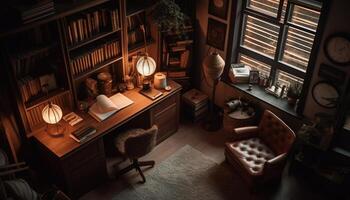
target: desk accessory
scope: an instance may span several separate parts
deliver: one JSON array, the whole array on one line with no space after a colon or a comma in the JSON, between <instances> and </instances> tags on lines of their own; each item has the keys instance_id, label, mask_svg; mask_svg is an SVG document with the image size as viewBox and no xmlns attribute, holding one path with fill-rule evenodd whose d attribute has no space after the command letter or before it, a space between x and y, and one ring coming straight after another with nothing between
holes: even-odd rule
<instances>
[{"instance_id":1,"label":"desk accessory","mask_svg":"<svg viewBox=\"0 0 350 200\"><path fill-rule=\"evenodd\" d=\"M110 73L106 72L102 72L97 75L99 91L100 93L108 96L112 94L112 78Z\"/></svg>"},{"instance_id":2,"label":"desk accessory","mask_svg":"<svg viewBox=\"0 0 350 200\"><path fill-rule=\"evenodd\" d=\"M47 125L46 129L47 133L53 136L59 136L63 134L64 129L59 123L59 122L62 118L63 112L62 114L62 110L58 105L51 103L53 102L49 100L47 105L43 108L42 112L42 116L43 120L47 123ZM47 85L44 85L43 88L44 91L46 91L48 97L48 90ZM49 127L53 125L56 127L56 131L53 131L51 127Z\"/></svg>"},{"instance_id":3,"label":"desk accessory","mask_svg":"<svg viewBox=\"0 0 350 200\"><path fill-rule=\"evenodd\" d=\"M118 111L132 104L134 102L122 94L121 93L117 93L109 98L105 95L101 95L97 96L96 100L97 100L89 109L88 113L98 121L102 121L106 119Z\"/></svg>"},{"instance_id":4,"label":"desk accessory","mask_svg":"<svg viewBox=\"0 0 350 200\"><path fill-rule=\"evenodd\" d=\"M150 76L155 72L156 68L156 64L153 58L149 56L148 57L147 48L146 37L145 32L144 25L141 25L141 29L143 33L145 45L145 52L143 56L137 61L136 68L139 74L143 75L143 87L140 92L142 94L152 99L156 99L157 97L161 96L161 92L155 89L151 88L149 79L147 78Z\"/></svg>"},{"instance_id":5,"label":"desk accessory","mask_svg":"<svg viewBox=\"0 0 350 200\"><path fill-rule=\"evenodd\" d=\"M158 90L151 88L150 88L146 90L140 90L140 93L153 100L156 99L162 95L163 93Z\"/></svg>"},{"instance_id":6,"label":"desk accessory","mask_svg":"<svg viewBox=\"0 0 350 200\"><path fill-rule=\"evenodd\" d=\"M85 141L86 140L98 131L93 127L86 127L81 129L80 129L76 131L71 134L70 135L71 138L80 143L81 142Z\"/></svg>"},{"instance_id":7,"label":"desk accessory","mask_svg":"<svg viewBox=\"0 0 350 200\"><path fill-rule=\"evenodd\" d=\"M165 89L167 86L166 75L160 72L159 72L155 74L154 77L154 88L159 89Z\"/></svg>"},{"instance_id":8,"label":"desk accessory","mask_svg":"<svg viewBox=\"0 0 350 200\"><path fill-rule=\"evenodd\" d=\"M68 113L67 115L63 116L63 120L67 122L72 126L73 126L77 124L83 120L84 119L80 117L80 116L73 112Z\"/></svg>"}]
</instances>

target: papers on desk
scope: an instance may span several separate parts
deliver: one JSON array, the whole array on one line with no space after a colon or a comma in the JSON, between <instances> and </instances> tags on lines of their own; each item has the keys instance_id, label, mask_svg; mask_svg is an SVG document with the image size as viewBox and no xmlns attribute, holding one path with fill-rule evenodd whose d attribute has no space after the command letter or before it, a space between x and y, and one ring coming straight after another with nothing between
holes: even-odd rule
<instances>
[{"instance_id":1,"label":"papers on desk","mask_svg":"<svg viewBox=\"0 0 350 200\"><path fill-rule=\"evenodd\" d=\"M121 93L117 93L109 98L108 97L104 95L100 95L96 97L97 102L90 107L88 113L98 121L102 121L106 119L118 111L132 104L134 102L122 94Z\"/></svg>"}]
</instances>

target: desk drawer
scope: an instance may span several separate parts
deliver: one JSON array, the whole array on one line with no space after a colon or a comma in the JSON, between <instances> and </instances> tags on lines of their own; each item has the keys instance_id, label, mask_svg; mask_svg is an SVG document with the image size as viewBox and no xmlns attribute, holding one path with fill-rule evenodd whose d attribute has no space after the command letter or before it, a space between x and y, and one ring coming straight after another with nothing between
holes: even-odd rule
<instances>
[{"instance_id":1,"label":"desk drawer","mask_svg":"<svg viewBox=\"0 0 350 200\"><path fill-rule=\"evenodd\" d=\"M159 131L158 129L157 143L159 143L164 140L172 134L176 132L178 127L177 112L177 108L176 104L173 104L173 105L169 107L161 113L155 116L154 121L154 122L158 127Z\"/></svg>"},{"instance_id":2,"label":"desk drawer","mask_svg":"<svg viewBox=\"0 0 350 200\"><path fill-rule=\"evenodd\" d=\"M171 106L171 105L176 103L176 96L178 95L172 95L172 96L164 100L153 108L154 114L156 115L163 111L164 110L168 107Z\"/></svg>"},{"instance_id":3,"label":"desk drawer","mask_svg":"<svg viewBox=\"0 0 350 200\"><path fill-rule=\"evenodd\" d=\"M91 143L87 145L78 151L73 153L73 154L64 159L64 163L68 164L66 166L66 167L71 169L78 168L80 167L81 163L85 163L87 161L92 160L96 157L99 157L104 156L103 140L99 140L98 141Z\"/></svg>"}]
</instances>

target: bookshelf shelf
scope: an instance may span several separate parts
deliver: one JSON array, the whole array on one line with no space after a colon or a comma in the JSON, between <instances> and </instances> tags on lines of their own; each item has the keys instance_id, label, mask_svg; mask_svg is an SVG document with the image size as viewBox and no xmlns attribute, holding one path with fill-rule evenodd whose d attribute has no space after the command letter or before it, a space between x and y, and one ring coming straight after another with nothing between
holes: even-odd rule
<instances>
[{"instance_id":1,"label":"bookshelf shelf","mask_svg":"<svg viewBox=\"0 0 350 200\"><path fill-rule=\"evenodd\" d=\"M43 103L50 101L53 98L64 95L65 94L69 93L69 90L63 89L64 88L59 88L52 91L50 91L48 95L47 95L43 93L40 94L35 97L34 97L29 101L25 103L25 106L27 111L32 109L35 107L39 106Z\"/></svg>"},{"instance_id":2,"label":"bookshelf shelf","mask_svg":"<svg viewBox=\"0 0 350 200\"><path fill-rule=\"evenodd\" d=\"M128 52L131 53L132 53L139 50L140 49L144 47L144 42L143 41L130 45L128 45ZM152 38L147 38L146 45L149 45L155 43L154 39Z\"/></svg>"},{"instance_id":3,"label":"bookshelf shelf","mask_svg":"<svg viewBox=\"0 0 350 200\"><path fill-rule=\"evenodd\" d=\"M121 56L117 58L113 58L106 61L102 63L97 65L92 69L88 71L78 75L73 79L76 81L86 78L97 71L107 66L117 62L123 58Z\"/></svg>"},{"instance_id":4,"label":"bookshelf shelf","mask_svg":"<svg viewBox=\"0 0 350 200\"><path fill-rule=\"evenodd\" d=\"M71 51L79 48L89 44L100 39L102 39L111 35L120 31L121 31L120 27L119 29L111 31L106 31L98 34L88 39L73 45L68 47L68 50Z\"/></svg>"},{"instance_id":5,"label":"bookshelf shelf","mask_svg":"<svg viewBox=\"0 0 350 200\"><path fill-rule=\"evenodd\" d=\"M35 55L38 54L45 52L57 46L57 43L54 42L49 44L44 45L40 45L24 50L26 51L19 52L12 56L16 59L21 59L30 57Z\"/></svg>"}]
</instances>

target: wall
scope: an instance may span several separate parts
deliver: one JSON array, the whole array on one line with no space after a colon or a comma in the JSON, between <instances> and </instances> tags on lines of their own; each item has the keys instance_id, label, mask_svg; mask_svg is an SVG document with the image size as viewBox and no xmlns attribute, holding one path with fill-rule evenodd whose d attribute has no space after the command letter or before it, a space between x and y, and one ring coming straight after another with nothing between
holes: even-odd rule
<instances>
[{"instance_id":1,"label":"wall","mask_svg":"<svg viewBox=\"0 0 350 200\"><path fill-rule=\"evenodd\" d=\"M338 32L343 32L350 33L350 28L348 20L350 19L350 14L349 10L350 6L350 0L336 0L331 3L329 10L327 19L325 23L325 27L321 41L320 47L318 50L317 58L316 59L314 72L309 86L309 90L305 106L304 115L308 118L312 119L315 113L320 112L324 112L332 114L335 114L336 109L326 109L321 107L313 100L311 92L312 86L319 81L323 79L318 76L319 67L323 63L331 66L335 66L326 58L324 51L325 40L331 35ZM350 71L348 68L348 75ZM341 86L338 88L343 89Z\"/></svg>"},{"instance_id":2,"label":"wall","mask_svg":"<svg viewBox=\"0 0 350 200\"><path fill-rule=\"evenodd\" d=\"M325 39L329 35L335 32L350 32L350 27L348 23L338 23L346 19L350 19L350 13L348 10L350 1L346 0L338 0L333 2L328 13L328 18L325 23L324 33L322 38L321 43L317 57L316 65L310 87L319 79L317 74L319 66L322 63L331 64L325 57L323 50L323 44ZM201 64L207 53L208 46L206 44L206 37L208 16L208 0L198 0L197 3L197 40L197 55L197 74L201 72L198 70L202 67ZM223 106L226 99L233 97L244 96L244 94L240 93L231 87L226 84L222 82L218 84L217 91L217 95L215 101L216 105ZM306 103L304 114L307 118L312 119L315 113L320 111L329 112L334 112L334 110L325 110L319 107L313 100L309 90ZM201 74L201 80L196 80L197 84L197 87L210 96L211 89L206 82ZM280 112L269 106L260 102L255 102L265 108L271 109ZM225 51L221 52L220 53L225 60L226 57L227 45L226 43ZM279 113L279 116L283 118L289 119L290 117L286 116L285 117L283 113ZM298 122L289 121L290 124L298 124ZM229 24L228 20L226 24Z\"/></svg>"},{"instance_id":3,"label":"wall","mask_svg":"<svg viewBox=\"0 0 350 200\"><path fill-rule=\"evenodd\" d=\"M209 0L196 0L197 5L196 16L197 20L196 33L196 65L195 74L201 76L196 76L195 85L211 97L212 88L212 84L210 80L206 80L202 72L202 64L204 59L208 54L208 50L210 47L206 43L206 37L208 21L209 17L227 24L228 27L230 21L230 11L231 5L229 5L229 9L228 14L227 20L223 20L214 16L208 15L208 8ZM220 82L217 87L217 93L215 101L218 105L222 105L225 97L220 94L224 94L225 87L224 83ZM226 59L228 32L229 28L227 28L226 35L226 41L224 51L217 51L225 61ZM233 1L229 0L229 4Z\"/></svg>"}]
</instances>

